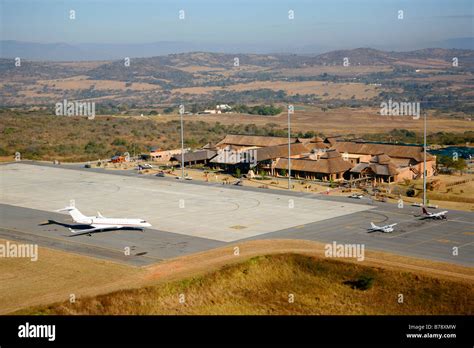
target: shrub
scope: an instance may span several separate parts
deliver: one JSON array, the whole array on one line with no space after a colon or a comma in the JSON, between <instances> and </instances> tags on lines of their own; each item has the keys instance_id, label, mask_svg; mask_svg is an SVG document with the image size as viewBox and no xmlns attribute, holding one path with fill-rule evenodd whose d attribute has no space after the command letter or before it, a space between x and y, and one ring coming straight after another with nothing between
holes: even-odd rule
<instances>
[{"instance_id":1,"label":"shrub","mask_svg":"<svg viewBox=\"0 0 474 348\"><path fill-rule=\"evenodd\" d=\"M344 284L351 286L354 289L362 290L366 290L370 289L373 285L374 279L375 278L369 275L361 275L358 279L344 282Z\"/></svg>"}]
</instances>

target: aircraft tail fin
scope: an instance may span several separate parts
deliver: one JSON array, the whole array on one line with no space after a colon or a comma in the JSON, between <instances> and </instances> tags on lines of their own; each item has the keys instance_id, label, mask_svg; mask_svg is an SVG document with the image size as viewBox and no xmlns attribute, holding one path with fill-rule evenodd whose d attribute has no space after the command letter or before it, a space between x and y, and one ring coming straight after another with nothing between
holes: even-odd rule
<instances>
[{"instance_id":1,"label":"aircraft tail fin","mask_svg":"<svg viewBox=\"0 0 474 348\"><path fill-rule=\"evenodd\" d=\"M68 206L64 208L56 211L59 212L67 211L71 216L75 222L80 221L87 219L87 217L81 213L78 209L72 206Z\"/></svg>"},{"instance_id":2,"label":"aircraft tail fin","mask_svg":"<svg viewBox=\"0 0 474 348\"><path fill-rule=\"evenodd\" d=\"M377 227L372 221L371 223L371 227L373 228L377 228Z\"/></svg>"},{"instance_id":3,"label":"aircraft tail fin","mask_svg":"<svg viewBox=\"0 0 474 348\"><path fill-rule=\"evenodd\" d=\"M423 214L425 215L429 215L425 207L422 207Z\"/></svg>"}]
</instances>

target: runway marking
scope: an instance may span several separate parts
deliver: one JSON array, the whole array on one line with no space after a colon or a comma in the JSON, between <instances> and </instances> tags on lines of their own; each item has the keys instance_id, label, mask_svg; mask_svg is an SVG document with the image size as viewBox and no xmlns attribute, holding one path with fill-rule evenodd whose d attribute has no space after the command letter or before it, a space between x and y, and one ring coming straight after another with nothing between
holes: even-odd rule
<instances>
[{"instance_id":1,"label":"runway marking","mask_svg":"<svg viewBox=\"0 0 474 348\"><path fill-rule=\"evenodd\" d=\"M474 223L472 222L460 220L458 220L451 219L448 221L462 223L467 224L474 225Z\"/></svg>"},{"instance_id":2,"label":"runway marking","mask_svg":"<svg viewBox=\"0 0 474 348\"><path fill-rule=\"evenodd\" d=\"M388 211L382 211L374 209L370 211L374 211L385 214L391 214L407 216L407 215L415 218L418 216L413 215L412 212L406 212L404 213L392 211L386 210Z\"/></svg>"},{"instance_id":3,"label":"runway marking","mask_svg":"<svg viewBox=\"0 0 474 348\"><path fill-rule=\"evenodd\" d=\"M474 243L474 241L472 242L471 242L458 246L458 249L465 246L470 245Z\"/></svg>"},{"instance_id":4,"label":"runway marking","mask_svg":"<svg viewBox=\"0 0 474 348\"><path fill-rule=\"evenodd\" d=\"M432 238L433 239L429 239L412 244L408 245L408 247L411 247L425 243L436 241L437 241L436 239ZM447 236L455 235L456 234L457 236L458 232L451 232L453 233L449 233Z\"/></svg>"},{"instance_id":5,"label":"runway marking","mask_svg":"<svg viewBox=\"0 0 474 348\"><path fill-rule=\"evenodd\" d=\"M443 243L447 244L452 243L456 244L458 243L457 241L453 241L445 239L437 239L439 240L434 240L440 243Z\"/></svg>"},{"instance_id":6,"label":"runway marking","mask_svg":"<svg viewBox=\"0 0 474 348\"><path fill-rule=\"evenodd\" d=\"M400 237L400 236L412 233L417 232L424 229L432 227L431 225L426 225L419 228L413 230L402 233L401 234L390 237L387 238L391 238L389 239ZM443 223L447 223L447 221L446 221L439 224L437 225L441 225Z\"/></svg>"}]
</instances>

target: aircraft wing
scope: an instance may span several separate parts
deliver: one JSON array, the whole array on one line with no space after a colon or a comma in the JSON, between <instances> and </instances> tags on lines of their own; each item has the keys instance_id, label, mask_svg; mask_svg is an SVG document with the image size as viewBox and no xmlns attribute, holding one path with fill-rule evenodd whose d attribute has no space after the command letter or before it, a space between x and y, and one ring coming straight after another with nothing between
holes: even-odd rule
<instances>
[{"instance_id":1,"label":"aircraft wing","mask_svg":"<svg viewBox=\"0 0 474 348\"><path fill-rule=\"evenodd\" d=\"M78 230L74 230L70 228L69 229L73 234L69 236L75 236L93 233L96 232L108 230L118 229L122 228L122 226L116 225L103 225L103 226L91 228L92 229Z\"/></svg>"}]
</instances>

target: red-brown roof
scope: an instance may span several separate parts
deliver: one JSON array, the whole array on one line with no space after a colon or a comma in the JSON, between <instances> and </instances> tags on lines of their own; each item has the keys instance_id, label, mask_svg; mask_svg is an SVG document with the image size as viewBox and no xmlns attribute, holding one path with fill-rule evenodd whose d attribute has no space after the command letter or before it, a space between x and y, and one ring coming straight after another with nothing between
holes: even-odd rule
<instances>
[{"instance_id":1,"label":"red-brown roof","mask_svg":"<svg viewBox=\"0 0 474 348\"><path fill-rule=\"evenodd\" d=\"M274 146L286 144L288 143L288 138L284 137L255 136L251 135L235 135L229 134L217 144L215 146L220 147L227 145L245 146L252 147L250 146L263 147ZM290 143L295 143L298 138L290 138Z\"/></svg>"},{"instance_id":2,"label":"red-brown roof","mask_svg":"<svg viewBox=\"0 0 474 348\"><path fill-rule=\"evenodd\" d=\"M383 153L393 158L409 158L419 162L423 161L423 146L396 145L388 144L364 143L341 141L332 143L332 147L341 153L345 152L355 154L366 154L374 156ZM432 161L433 156L427 153L427 159Z\"/></svg>"},{"instance_id":3,"label":"red-brown roof","mask_svg":"<svg viewBox=\"0 0 474 348\"><path fill-rule=\"evenodd\" d=\"M303 159L291 159L291 169L298 171L318 173L329 174L342 173L352 168L350 162L344 161L341 156L338 152L333 150L325 154L325 157L321 157L319 160ZM280 158L277 162L275 166L276 169L288 169L288 160L285 158Z\"/></svg>"}]
</instances>

